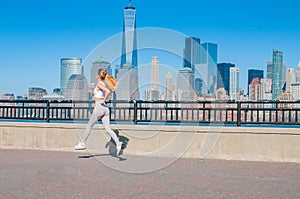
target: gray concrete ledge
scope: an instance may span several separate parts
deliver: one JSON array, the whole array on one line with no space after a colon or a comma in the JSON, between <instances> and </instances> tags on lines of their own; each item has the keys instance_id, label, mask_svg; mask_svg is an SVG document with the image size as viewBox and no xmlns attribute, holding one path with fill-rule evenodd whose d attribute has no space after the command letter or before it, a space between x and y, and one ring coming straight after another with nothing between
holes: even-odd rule
<instances>
[{"instance_id":1,"label":"gray concrete ledge","mask_svg":"<svg viewBox=\"0 0 300 199\"><path fill-rule=\"evenodd\" d=\"M265 161L288 162L295 162L300 163L300 129L294 128L260 128L252 127L248 128L244 127L212 127L184 126L132 125L115 124L110 126L124 139L129 139L124 154L150 156L175 157L194 158L202 158L236 160ZM0 122L0 148L15 149L36 149L47 150L74 151L73 147L75 146L85 130L86 124L34 123ZM110 137L106 133L101 123L94 126L87 143L88 151L93 152L107 152L113 148L109 141Z\"/></svg>"}]
</instances>

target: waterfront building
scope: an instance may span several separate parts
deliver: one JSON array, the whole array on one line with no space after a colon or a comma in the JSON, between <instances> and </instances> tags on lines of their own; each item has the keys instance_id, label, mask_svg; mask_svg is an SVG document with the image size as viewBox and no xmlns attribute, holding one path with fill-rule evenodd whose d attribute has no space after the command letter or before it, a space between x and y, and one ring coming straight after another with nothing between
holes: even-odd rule
<instances>
[{"instance_id":1,"label":"waterfront building","mask_svg":"<svg viewBox=\"0 0 300 199\"><path fill-rule=\"evenodd\" d=\"M239 98L239 77L240 69L236 67L231 67L230 70L230 89L229 87L230 93L230 99L233 100L238 100Z\"/></svg>"},{"instance_id":2,"label":"waterfront building","mask_svg":"<svg viewBox=\"0 0 300 199\"><path fill-rule=\"evenodd\" d=\"M4 93L6 94L1 94L0 97L1 100L15 100L15 95L11 93Z\"/></svg>"},{"instance_id":3,"label":"waterfront building","mask_svg":"<svg viewBox=\"0 0 300 199\"><path fill-rule=\"evenodd\" d=\"M61 89L59 88L54 88L53 90L53 94L56 95L60 95L61 93Z\"/></svg>"},{"instance_id":4,"label":"waterfront building","mask_svg":"<svg viewBox=\"0 0 300 199\"><path fill-rule=\"evenodd\" d=\"M283 89L283 55L282 51L281 51L274 49L273 52L272 71L272 100L278 100L278 96L282 93Z\"/></svg>"},{"instance_id":5,"label":"waterfront building","mask_svg":"<svg viewBox=\"0 0 300 199\"><path fill-rule=\"evenodd\" d=\"M224 88L226 92L226 95L229 95L230 91L230 85L229 87L230 81L230 69L231 67L235 67L235 64L229 63L218 63L217 66L218 71L217 72L217 89L222 88Z\"/></svg>"},{"instance_id":6,"label":"waterfront building","mask_svg":"<svg viewBox=\"0 0 300 199\"><path fill-rule=\"evenodd\" d=\"M248 88L247 92L249 96L249 86L254 78L259 78L259 83L261 79L264 78L264 72L263 70L255 69L249 69L248 72L248 85L247 83Z\"/></svg>"},{"instance_id":7,"label":"waterfront building","mask_svg":"<svg viewBox=\"0 0 300 199\"><path fill-rule=\"evenodd\" d=\"M28 95L29 101L30 99L34 100L36 100L43 99L41 98L45 95L47 95L47 93L46 89L38 87L30 87L29 90Z\"/></svg>"},{"instance_id":8,"label":"waterfront building","mask_svg":"<svg viewBox=\"0 0 300 199\"><path fill-rule=\"evenodd\" d=\"M84 70L82 64L82 59L78 58L62 58L61 61L61 73L60 82L61 94L63 95L65 94L65 90L67 86L68 81L71 76L75 74L79 75L83 75L84 74Z\"/></svg>"}]
</instances>

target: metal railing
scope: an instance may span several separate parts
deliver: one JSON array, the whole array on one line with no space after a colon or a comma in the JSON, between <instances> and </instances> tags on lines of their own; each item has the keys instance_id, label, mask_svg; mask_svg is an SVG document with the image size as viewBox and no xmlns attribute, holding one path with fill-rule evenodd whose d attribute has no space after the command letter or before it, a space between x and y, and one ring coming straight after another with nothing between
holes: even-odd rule
<instances>
[{"instance_id":1,"label":"metal railing","mask_svg":"<svg viewBox=\"0 0 300 199\"><path fill-rule=\"evenodd\" d=\"M198 123L236 124L238 127L242 124L283 124L300 125L300 101L144 101L140 100L134 101L108 101L107 104L110 108L110 121L131 122L134 124L145 122L180 123ZM0 119L17 120L43 120L47 122L58 120L66 121L71 120L77 121L88 120L93 110L94 101L72 101L24 100L0 100Z\"/></svg>"}]
</instances>

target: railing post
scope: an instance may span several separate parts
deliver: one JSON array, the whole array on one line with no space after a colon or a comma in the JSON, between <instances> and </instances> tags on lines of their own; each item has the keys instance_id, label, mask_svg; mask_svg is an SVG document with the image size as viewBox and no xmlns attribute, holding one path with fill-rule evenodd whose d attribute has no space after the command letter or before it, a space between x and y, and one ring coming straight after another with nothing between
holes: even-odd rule
<instances>
[{"instance_id":1,"label":"railing post","mask_svg":"<svg viewBox=\"0 0 300 199\"><path fill-rule=\"evenodd\" d=\"M237 125L238 127L241 126L241 102L239 101L237 101Z\"/></svg>"},{"instance_id":2,"label":"railing post","mask_svg":"<svg viewBox=\"0 0 300 199\"><path fill-rule=\"evenodd\" d=\"M134 106L134 117L133 121L136 126L137 123L137 101L135 100L133 100Z\"/></svg>"},{"instance_id":3,"label":"railing post","mask_svg":"<svg viewBox=\"0 0 300 199\"><path fill-rule=\"evenodd\" d=\"M46 123L49 123L50 121L50 102L48 99L46 102Z\"/></svg>"}]
</instances>

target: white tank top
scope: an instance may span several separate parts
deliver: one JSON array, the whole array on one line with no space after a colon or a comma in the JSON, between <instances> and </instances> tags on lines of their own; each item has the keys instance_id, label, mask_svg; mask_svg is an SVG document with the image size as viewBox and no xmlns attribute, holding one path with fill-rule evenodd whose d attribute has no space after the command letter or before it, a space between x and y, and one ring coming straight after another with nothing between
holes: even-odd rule
<instances>
[{"instance_id":1,"label":"white tank top","mask_svg":"<svg viewBox=\"0 0 300 199\"><path fill-rule=\"evenodd\" d=\"M99 90L97 85L99 84L97 84L94 89L94 97L97 98L104 98L105 96L105 91ZM104 82L100 82L104 85L105 86Z\"/></svg>"}]
</instances>

